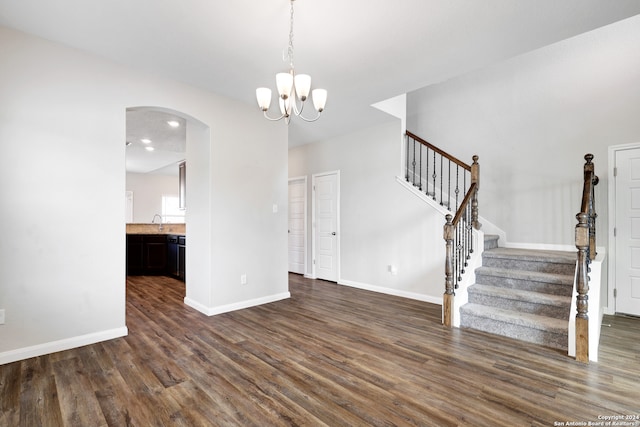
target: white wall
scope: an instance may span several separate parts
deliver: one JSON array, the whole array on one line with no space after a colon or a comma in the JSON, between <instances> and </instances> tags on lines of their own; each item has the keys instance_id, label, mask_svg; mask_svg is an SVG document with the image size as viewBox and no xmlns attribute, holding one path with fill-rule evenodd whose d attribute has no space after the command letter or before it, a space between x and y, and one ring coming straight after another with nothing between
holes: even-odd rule
<instances>
[{"instance_id":1,"label":"white wall","mask_svg":"<svg viewBox=\"0 0 640 427\"><path fill-rule=\"evenodd\" d=\"M190 192L203 198L189 208L201 210L188 213L189 263L200 261L196 269L192 264L187 282L195 306L209 313L218 309L288 296L287 269L286 208L273 215L271 207L274 202L286 207L287 187L287 128L265 121L256 109L177 82L125 68L90 55L8 29L0 28L0 97L0 196L2 200L0 217L0 308L6 309L6 324L0 326L0 363L127 334L125 320L125 232L123 192L125 188L125 124L127 107L156 106L180 111L209 125L198 130L198 147L187 155L205 157L190 163L189 176L206 180L191 183ZM240 271L249 275L249 283L242 288L238 285Z\"/></svg>"},{"instance_id":2,"label":"white wall","mask_svg":"<svg viewBox=\"0 0 640 427\"><path fill-rule=\"evenodd\" d=\"M408 94L408 129L464 160L478 153L481 167L480 215L506 231L509 242L573 246L574 242L575 215L580 210L583 157L587 152L595 155L596 173L601 179L597 187L598 245L607 245L607 146L640 141L640 15L442 83Z\"/></svg>"},{"instance_id":3,"label":"white wall","mask_svg":"<svg viewBox=\"0 0 640 427\"><path fill-rule=\"evenodd\" d=\"M340 170L341 197L340 202L340 231L341 253L339 282L368 289L440 303L444 287L444 262L443 217L396 182L396 177L399 173L401 146L400 134L402 130L399 119L322 142L289 149L289 173L291 177L308 175L308 225L308 245L312 243L311 202L311 174ZM387 269L390 264L397 266L399 274L392 276ZM311 246L308 250L307 274L311 273Z\"/></svg>"},{"instance_id":4,"label":"white wall","mask_svg":"<svg viewBox=\"0 0 640 427\"><path fill-rule=\"evenodd\" d=\"M151 223L155 214L162 215L162 195L169 195L178 196L178 177L169 175L130 173L126 173L126 190L133 191L133 223Z\"/></svg>"}]
</instances>

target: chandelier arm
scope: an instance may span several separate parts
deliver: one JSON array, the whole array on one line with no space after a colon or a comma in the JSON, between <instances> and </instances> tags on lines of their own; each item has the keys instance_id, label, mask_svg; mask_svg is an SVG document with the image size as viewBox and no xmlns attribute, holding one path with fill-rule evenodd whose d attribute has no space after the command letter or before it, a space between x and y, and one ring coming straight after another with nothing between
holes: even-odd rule
<instances>
[{"instance_id":1,"label":"chandelier arm","mask_svg":"<svg viewBox=\"0 0 640 427\"><path fill-rule=\"evenodd\" d=\"M300 114L296 116L300 118L304 121L307 122L312 122L316 121L320 118L321 114L321 112L318 112L317 116L314 118L310 119L306 118Z\"/></svg>"},{"instance_id":2,"label":"chandelier arm","mask_svg":"<svg viewBox=\"0 0 640 427\"><path fill-rule=\"evenodd\" d=\"M301 101L300 104L300 109L298 109L298 102L297 98L294 98L293 103L293 111L295 116L299 116L301 115L304 108L305 102L306 101Z\"/></svg>"},{"instance_id":3,"label":"chandelier arm","mask_svg":"<svg viewBox=\"0 0 640 427\"><path fill-rule=\"evenodd\" d=\"M282 114L282 115L276 118L269 117L267 113L267 111L263 111L263 114L266 119L272 121L278 121L286 117L287 116L286 114Z\"/></svg>"}]
</instances>

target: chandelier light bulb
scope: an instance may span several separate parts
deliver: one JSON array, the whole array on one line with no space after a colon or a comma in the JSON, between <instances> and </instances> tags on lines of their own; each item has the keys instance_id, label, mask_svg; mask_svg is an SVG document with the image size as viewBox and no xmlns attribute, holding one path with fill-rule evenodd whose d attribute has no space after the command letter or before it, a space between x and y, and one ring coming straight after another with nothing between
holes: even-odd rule
<instances>
[{"instance_id":1,"label":"chandelier light bulb","mask_svg":"<svg viewBox=\"0 0 640 427\"><path fill-rule=\"evenodd\" d=\"M265 87L256 89L256 96L258 104L262 111L266 112L269 108L271 101L271 89Z\"/></svg>"},{"instance_id":2,"label":"chandelier light bulb","mask_svg":"<svg viewBox=\"0 0 640 427\"><path fill-rule=\"evenodd\" d=\"M311 77L306 74L299 74L295 76L295 90L297 95L300 100L304 102L307 98L309 94L311 85Z\"/></svg>"},{"instance_id":3,"label":"chandelier light bulb","mask_svg":"<svg viewBox=\"0 0 640 427\"><path fill-rule=\"evenodd\" d=\"M293 86L293 75L290 73L278 73L276 76L276 83L279 94L281 98L286 100L291 94Z\"/></svg>"},{"instance_id":4,"label":"chandelier light bulb","mask_svg":"<svg viewBox=\"0 0 640 427\"><path fill-rule=\"evenodd\" d=\"M313 103L316 110L320 113L324 110L326 104L327 96L327 91L323 89L314 89L312 93Z\"/></svg>"}]
</instances>

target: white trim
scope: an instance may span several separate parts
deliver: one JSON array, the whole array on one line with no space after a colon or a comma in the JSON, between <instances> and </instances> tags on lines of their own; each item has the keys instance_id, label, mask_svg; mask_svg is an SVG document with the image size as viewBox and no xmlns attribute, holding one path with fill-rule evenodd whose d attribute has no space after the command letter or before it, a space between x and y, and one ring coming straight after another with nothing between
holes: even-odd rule
<instances>
[{"instance_id":1,"label":"white trim","mask_svg":"<svg viewBox=\"0 0 640 427\"><path fill-rule=\"evenodd\" d=\"M312 177L312 240L311 244L312 254L312 262L311 275L313 279L317 278L315 261L316 257L316 240L315 236L316 214L315 189L316 181L318 177L330 175L336 175L336 197L337 203L336 207L337 211L336 228L336 241L337 249L336 254L337 258L336 262L337 274L337 280L339 283L341 276L340 263L341 253L341 249L340 215L341 186L340 179L340 170L336 170L313 174Z\"/></svg>"},{"instance_id":2,"label":"white trim","mask_svg":"<svg viewBox=\"0 0 640 427\"><path fill-rule=\"evenodd\" d=\"M444 207L435 201L424 193L416 189L415 187L400 176L396 176L396 180L401 186L407 190L412 194L433 208L444 217L448 214L452 214L452 212L448 210Z\"/></svg>"},{"instance_id":3,"label":"white trim","mask_svg":"<svg viewBox=\"0 0 640 427\"><path fill-rule=\"evenodd\" d=\"M188 306L193 308L202 313L206 315L211 315L207 313L209 313L209 309L206 305L202 304L195 300L188 297L184 297L184 303Z\"/></svg>"},{"instance_id":4,"label":"white trim","mask_svg":"<svg viewBox=\"0 0 640 427\"><path fill-rule=\"evenodd\" d=\"M609 221L608 234L608 261L607 268L608 272L607 277L608 284L607 303L603 313L611 315L616 313L616 301L614 295L614 291L616 288L615 264L616 260L616 238L614 234L616 214L615 185L614 168L616 167L615 160L616 152L631 149L640 149L640 142L634 143L608 146L608 169L607 173L608 181L608 217Z\"/></svg>"},{"instance_id":5,"label":"white trim","mask_svg":"<svg viewBox=\"0 0 640 427\"><path fill-rule=\"evenodd\" d=\"M303 272L306 276L308 265L307 243L308 223L308 190L307 175L304 176L292 177L288 179L288 184L297 181L303 181L304 185L304 210L303 237L304 259Z\"/></svg>"},{"instance_id":6,"label":"white trim","mask_svg":"<svg viewBox=\"0 0 640 427\"><path fill-rule=\"evenodd\" d=\"M128 335L128 330L126 326L122 327L88 334L45 343L4 352L0 353L0 365L11 363L17 361L52 353L63 351L79 347L126 336Z\"/></svg>"},{"instance_id":7,"label":"white trim","mask_svg":"<svg viewBox=\"0 0 640 427\"><path fill-rule=\"evenodd\" d=\"M458 282L458 288L454 292L454 300L452 311L452 325L459 328L461 325L461 317L460 310L462 306L468 303L468 288L476 283L476 269L482 266L484 247L484 231L472 229L472 234L473 244L476 249L471 255L461 281ZM444 308L443 306L442 321L444 325Z\"/></svg>"},{"instance_id":8,"label":"white trim","mask_svg":"<svg viewBox=\"0 0 640 427\"><path fill-rule=\"evenodd\" d=\"M349 280L339 280L338 284L374 292L416 300L435 304L442 305L443 301L443 297L436 297L418 293L383 287Z\"/></svg>"},{"instance_id":9,"label":"white trim","mask_svg":"<svg viewBox=\"0 0 640 427\"><path fill-rule=\"evenodd\" d=\"M184 303L189 306L206 315L211 316L257 306L290 298L290 291L267 296L225 305L212 307L207 307L189 298L184 297Z\"/></svg>"}]
</instances>

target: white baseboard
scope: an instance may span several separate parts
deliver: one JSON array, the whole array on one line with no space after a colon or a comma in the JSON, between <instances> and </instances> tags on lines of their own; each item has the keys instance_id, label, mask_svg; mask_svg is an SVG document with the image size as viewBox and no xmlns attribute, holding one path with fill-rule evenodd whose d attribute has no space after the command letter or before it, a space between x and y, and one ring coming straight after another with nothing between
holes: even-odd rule
<instances>
[{"instance_id":1,"label":"white baseboard","mask_svg":"<svg viewBox=\"0 0 640 427\"><path fill-rule=\"evenodd\" d=\"M314 275L308 274L304 274L304 277L308 279L312 279L314 280L318 278Z\"/></svg>"},{"instance_id":2,"label":"white baseboard","mask_svg":"<svg viewBox=\"0 0 640 427\"><path fill-rule=\"evenodd\" d=\"M73 337L22 348L8 351L0 353L0 365L52 353L71 349L121 337L128 335L128 328L125 326L119 328Z\"/></svg>"},{"instance_id":3,"label":"white baseboard","mask_svg":"<svg viewBox=\"0 0 640 427\"><path fill-rule=\"evenodd\" d=\"M372 285L348 280L344 280L340 279L337 284L344 285L360 289L376 292L416 300L435 304L442 305L443 301L442 297L436 297L418 293Z\"/></svg>"},{"instance_id":4,"label":"white baseboard","mask_svg":"<svg viewBox=\"0 0 640 427\"><path fill-rule=\"evenodd\" d=\"M208 316L210 316L252 307L274 302L285 299L290 298L290 292L284 292L277 294L271 295L264 297L239 302L220 306L208 307L189 298L185 297L184 299L184 303L189 306Z\"/></svg>"},{"instance_id":5,"label":"white baseboard","mask_svg":"<svg viewBox=\"0 0 640 427\"><path fill-rule=\"evenodd\" d=\"M208 315L209 309L210 308L190 298L186 297L183 300L186 305L191 307L204 314Z\"/></svg>"}]
</instances>

